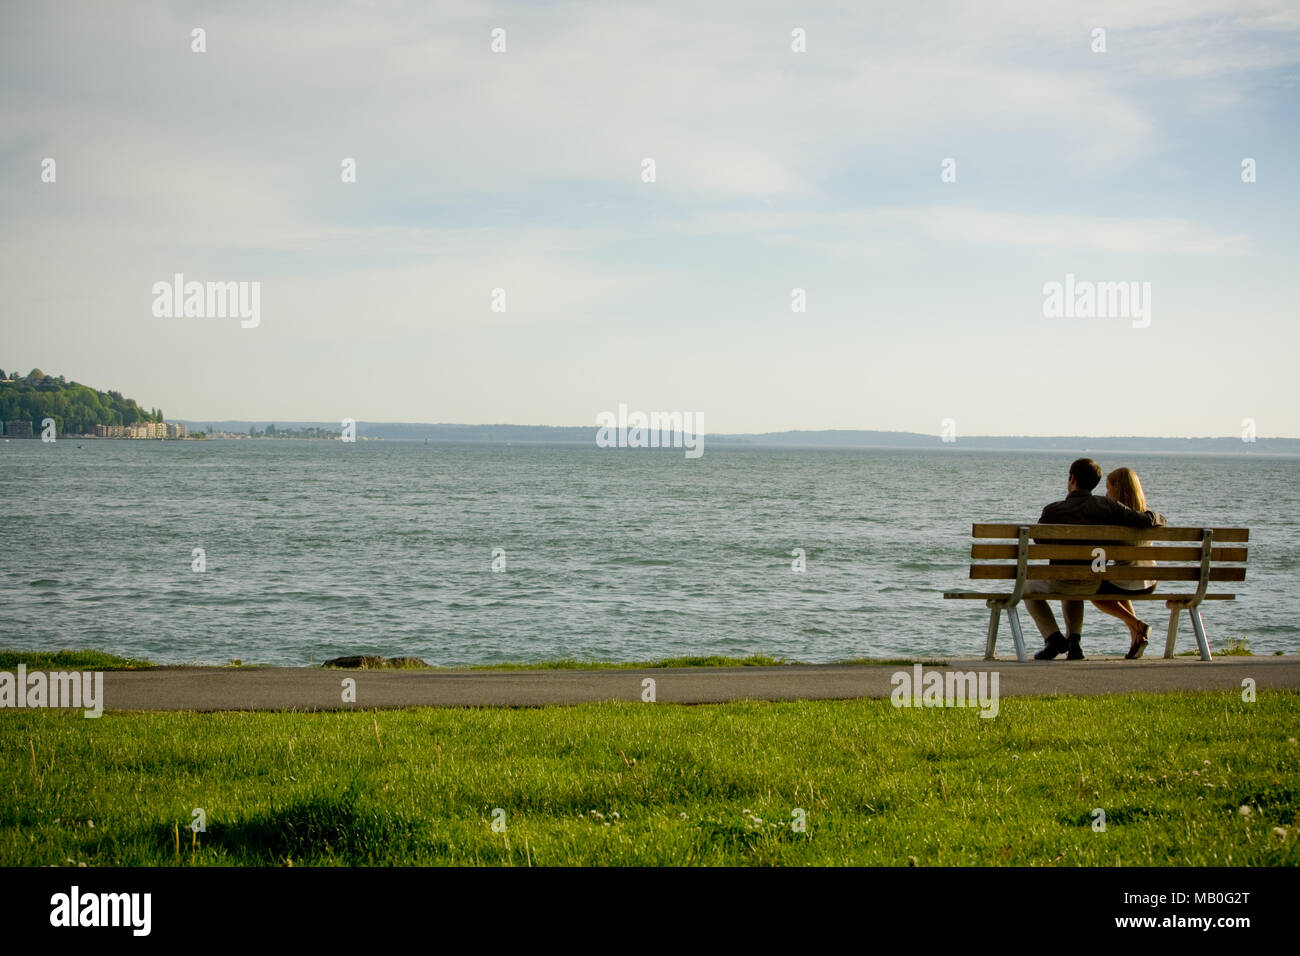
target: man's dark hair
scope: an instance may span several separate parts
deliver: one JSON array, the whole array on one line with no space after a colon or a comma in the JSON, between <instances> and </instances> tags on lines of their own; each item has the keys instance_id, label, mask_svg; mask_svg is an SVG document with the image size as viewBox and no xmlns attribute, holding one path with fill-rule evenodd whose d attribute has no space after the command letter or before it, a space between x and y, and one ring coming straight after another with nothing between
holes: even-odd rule
<instances>
[{"instance_id":1,"label":"man's dark hair","mask_svg":"<svg viewBox=\"0 0 1300 956\"><path fill-rule=\"evenodd\" d=\"M1077 488L1090 493L1100 482L1102 475L1102 469L1096 462L1088 458L1081 458L1074 461L1069 468L1069 475L1074 478Z\"/></svg>"}]
</instances>

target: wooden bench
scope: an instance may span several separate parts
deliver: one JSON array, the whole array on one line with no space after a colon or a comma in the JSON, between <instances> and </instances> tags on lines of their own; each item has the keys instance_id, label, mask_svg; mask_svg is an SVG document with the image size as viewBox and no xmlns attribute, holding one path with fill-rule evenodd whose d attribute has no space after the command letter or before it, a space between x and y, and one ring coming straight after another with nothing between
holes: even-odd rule
<instances>
[{"instance_id":1,"label":"wooden bench","mask_svg":"<svg viewBox=\"0 0 1300 956\"><path fill-rule=\"evenodd\" d=\"M945 599L984 600L990 610L985 659L993 660L1001 612L1007 613L1019 661L1028 660L1017 610L1027 580L1065 580L1158 581L1155 593L1150 594L1094 595L1031 593L1032 600L1101 600L1164 601L1170 615L1164 657L1173 657L1180 610L1188 611L1203 662L1212 660L1199 607L1206 600L1234 600L1235 593L1208 593L1209 582L1241 582L1246 574L1248 528L1161 527L1146 529L1094 525L973 524L971 560L1002 563L971 563L969 576L974 580L1015 580L1011 593L945 591ZM1116 561L1155 560L1156 566L1114 565ZM1171 582L1196 582L1180 586L1190 593L1173 593L1164 586ZM1084 565L1049 565L1047 559L1086 561Z\"/></svg>"}]
</instances>

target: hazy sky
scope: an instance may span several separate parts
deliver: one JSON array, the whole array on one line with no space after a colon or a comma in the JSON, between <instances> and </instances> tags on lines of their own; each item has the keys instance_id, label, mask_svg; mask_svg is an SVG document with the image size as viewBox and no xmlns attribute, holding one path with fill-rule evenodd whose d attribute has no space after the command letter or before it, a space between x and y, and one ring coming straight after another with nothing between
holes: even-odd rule
<instances>
[{"instance_id":1,"label":"hazy sky","mask_svg":"<svg viewBox=\"0 0 1300 956\"><path fill-rule=\"evenodd\" d=\"M842 427L931 431L952 417L960 434L1234 435L1252 417L1261 436L1300 436L1300 236L1300 4L1286 0L816 4L762 2L526 3L73 3L5 1L0 14L0 368L45 371L124 393L175 418L469 422L584 425L616 407L702 412L707 432ZM238 318L154 317L152 285L180 273L188 280L261 282L260 325L242 329ZM1079 281L1151 283L1149 327L1124 317L1044 318L1045 283ZM792 312L792 289L806 289L807 311ZM206 53L192 52L192 29L206 30ZM342 160L356 159L356 183L342 182ZM1255 159L1257 182L1242 182L1242 159ZM56 182L41 182L44 158L56 160ZM491 311L494 288L505 289L506 312ZM505 30L505 53L491 51L493 29ZM956 160L956 182L940 179L946 158ZM792 51L793 30L806 31L806 52ZM643 182L643 158L654 159L656 182Z\"/></svg>"}]
</instances>

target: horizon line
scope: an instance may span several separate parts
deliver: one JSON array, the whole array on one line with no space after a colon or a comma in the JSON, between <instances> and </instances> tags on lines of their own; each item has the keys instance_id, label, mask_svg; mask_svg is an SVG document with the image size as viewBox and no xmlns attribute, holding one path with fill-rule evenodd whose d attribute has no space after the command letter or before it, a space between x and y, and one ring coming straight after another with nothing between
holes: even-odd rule
<instances>
[{"instance_id":1,"label":"horizon line","mask_svg":"<svg viewBox=\"0 0 1300 956\"><path fill-rule=\"evenodd\" d=\"M950 443L958 444L964 440L1012 438L1016 439L1103 440L1123 439L1128 440L1192 441L1197 440L1240 440L1241 435L1143 435L1021 434L970 434ZM755 438L776 435L791 435L807 433L868 433L930 438L942 441L941 433L919 432L898 429L849 427L815 428L802 427L753 432L703 432L703 437L730 438ZM355 419L355 425L422 427L481 428L518 428L588 430L599 429L598 425L568 425L526 424L514 422L482 422L476 423L454 422L390 421ZM169 421L190 424L244 424L262 427L279 424L276 419L214 418L178 418ZM335 425L333 420L301 420L283 419L283 427L298 426L321 427ZM1255 441L1300 441L1300 436L1256 436Z\"/></svg>"}]
</instances>

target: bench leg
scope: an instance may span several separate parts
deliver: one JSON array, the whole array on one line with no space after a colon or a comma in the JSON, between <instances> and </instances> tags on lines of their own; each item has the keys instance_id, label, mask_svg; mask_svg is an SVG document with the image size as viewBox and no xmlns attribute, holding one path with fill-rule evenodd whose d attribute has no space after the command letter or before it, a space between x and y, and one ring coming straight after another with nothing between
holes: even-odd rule
<instances>
[{"instance_id":1,"label":"bench leg","mask_svg":"<svg viewBox=\"0 0 1300 956\"><path fill-rule=\"evenodd\" d=\"M1024 641L1016 606L1007 607L1007 614L1009 623L1011 627L1014 642L1018 661L1025 662L1028 660L1025 649Z\"/></svg>"},{"instance_id":2,"label":"bench leg","mask_svg":"<svg viewBox=\"0 0 1300 956\"><path fill-rule=\"evenodd\" d=\"M1168 627L1166 645L1164 656L1167 659L1173 658L1179 621L1179 615L1182 609L1181 606L1170 606L1170 618Z\"/></svg>"},{"instance_id":3,"label":"bench leg","mask_svg":"<svg viewBox=\"0 0 1300 956\"><path fill-rule=\"evenodd\" d=\"M1212 660L1199 606L1193 606L1188 609L1198 644L1202 661L1208 662Z\"/></svg>"},{"instance_id":4,"label":"bench leg","mask_svg":"<svg viewBox=\"0 0 1300 956\"><path fill-rule=\"evenodd\" d=\"M995 648L1000 619L1001 608L999 604L992 602L986 602L990 610L990 618L988 628L986 645L985 660L995 660Z\"/></svg>"}]
</instances>

